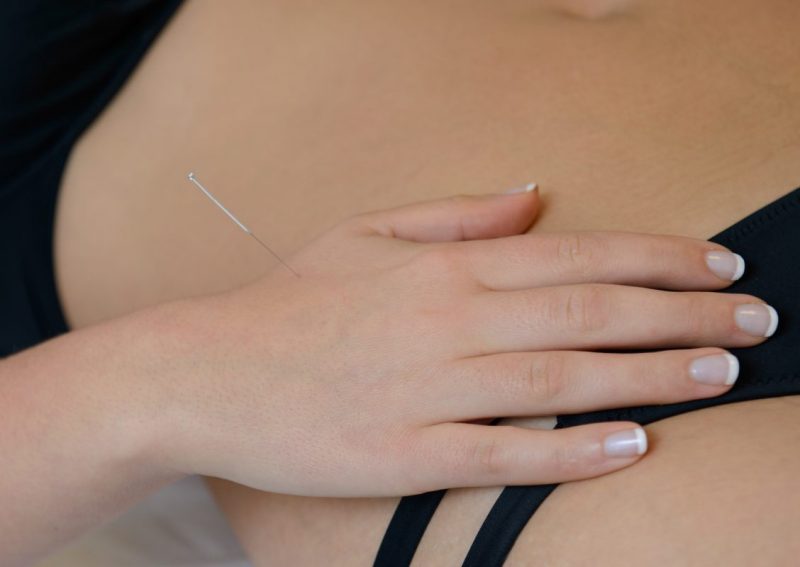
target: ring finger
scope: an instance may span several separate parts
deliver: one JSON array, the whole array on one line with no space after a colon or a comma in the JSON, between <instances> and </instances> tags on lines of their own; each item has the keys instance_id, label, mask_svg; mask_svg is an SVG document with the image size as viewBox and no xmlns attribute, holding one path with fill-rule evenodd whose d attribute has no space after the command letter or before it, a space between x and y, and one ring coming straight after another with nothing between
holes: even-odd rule
<instances>
[{"instance_id":1,"label":"ring finger","mask_svg":"<svg viewBox=\"0 0 800 567\"><path fill-rule=\"evenodd\" d=\"M432 382L428 384L425 400L447 400L443 407L434 408L438 419L459 421L491 417L534 416L564 414L643 405L672 403L716 396L729 390L738 376L739 364L733 355L719 348L702 348L648 353L622 354L563 351L506 353L461 359L453 363Z\"/></svg>"}]
</instances>

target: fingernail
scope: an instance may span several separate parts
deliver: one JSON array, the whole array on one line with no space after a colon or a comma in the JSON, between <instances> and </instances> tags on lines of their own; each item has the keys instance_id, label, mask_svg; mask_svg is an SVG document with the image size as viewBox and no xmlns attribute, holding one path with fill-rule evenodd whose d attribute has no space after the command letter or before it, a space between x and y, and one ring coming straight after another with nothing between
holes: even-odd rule
<instances>
[{"instance_id":1,"label":"fingernail","mask_svg":"<svg viewBox=\"0 0 800 567\"><path fill-rule=\"evenodd\" d=\"M502 193L504 194L529 193L537 189L538 187L537 183L527 183L529 184L520 187L516 187L505 191Z\"/></svg>"},{"instance_id":2,"label":"fingernail","mask_svg":"<svg viewBox=\"0 0 800 567\"><path fill-rule=\"evenodd\" d=\"M725 251L711 251L706 253L706 263L710 270L721 279L732 281L739 280L744 273L745 265L743 258L738 254Z\"/></svg>"},{"instance_id":3,"label":"fingernail","mask_svg":"<svg viewBox=\"0 0 800 567\"><path fill-rule=\"evenodd\" d=\"M705 356L696 359L691 363L689 371L691 377L696 381L704 384L717 385L733 385L737 378L739 373L739 363L737 358L730 353Z\"/></svg>"},{"instance_id":4,"label":"fingernail","mask_svg":"<svg viewBox=\"0 0 800 567\"><path fill-rule=\"evenodd\" d=\"M760 337L769 337L773 335L777 328L778 324L778 315L776 311L772 306L765 304L744 304L735 308L735 320L738 327L747 334Z\"/></svg>"},{"instance_id":5,"label":"fingernail","mask_svg":"<svg viewBox=\"0 0 800 567\"><path fill-rule=\"evenodd\" d=\"M604 451L607 456L612 457L629 457L641 455L645 453L647 449L647 437L643 428L639 427L634 429L619 431L608 436L604 441Z\"/></svg>"}]
</instances>

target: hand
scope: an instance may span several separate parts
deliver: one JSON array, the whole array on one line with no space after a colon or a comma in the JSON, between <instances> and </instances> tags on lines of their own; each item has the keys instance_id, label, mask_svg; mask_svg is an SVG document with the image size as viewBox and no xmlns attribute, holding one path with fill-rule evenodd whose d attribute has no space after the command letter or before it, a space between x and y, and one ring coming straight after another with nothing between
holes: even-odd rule
<instances>
[{"instance_id":1,"label":"hand","mask_svg":"<svg viewBox=\"0 0 800 567\"><path fill-rule=\"evenodd\" d=\"M303 277L299 279L280 266L261 280L235 291L175 305L165 316L176 329L170 370L164 376L174 407L165 455L183 472L221 477L262 490L317 496L371 496L410 494L446 487L560 482L601 475L634 463L647 448L643 430L630 422L601 423L555 431L484 425L486 417L541 416L715 396L725 392L737 375L736 359L717 347L630 354L578 352L583 350L756 345L767 335L771 313L758 298L743 295L663 290L711 290L726 287L743 265L721 245L685 237L603 232L523 234L539 210L538 191L507 195L461 196L354 216L319 237L287 262Z\"/></svg>"}]
</instances>

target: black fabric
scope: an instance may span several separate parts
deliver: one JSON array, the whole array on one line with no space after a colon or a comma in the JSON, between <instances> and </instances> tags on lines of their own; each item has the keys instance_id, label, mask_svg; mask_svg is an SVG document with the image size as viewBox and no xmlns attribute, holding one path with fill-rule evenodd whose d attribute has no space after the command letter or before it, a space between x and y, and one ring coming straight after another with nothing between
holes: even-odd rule
<instances>
[{"instance_id":1,"label":"black fabric","mask_svg":"<svg viewBox=\"0 0 800 567\"><path fill-rule=\"evenodd\" d=\"M59 185L68 156L74 143L119 90L158 34L180 5L181 1L123 0L3 0L0 4L0 358L67 331L67 327L58 298L53 271L53 223Z\"/></svg>"},{"instance_id":2,"label":"black fabric","mask_svg":"<svg viewBox=\"0 0 800 567\"><path fill-rule=\"evenodd\" d=\"M752 348L729 350L740 360L740 375L735 386L723 396L681 403L620 409L559 416L556 428L560 428L602 421L629 420L644 424L698 409L742 401L788 395L800 395L800 257L800 188L759 210L710 239L735 251L746 259L747 269L744 277L724 291L728 293L747 293L759 297L775 308L780 316L780 324L776 334L760 345ZM495 567L503 564L519 534L544 500L558 485L506 487L498 498L479 531L463 563L464 567ZM411 537L400 540L390 529L385 536L375 562L376 567L408 565L420 541ZM390 525L414 525L413 535L422 534L433 513L429 508L415 509L410 499L403 499L397 509ZM395 555L389 556L382 550L392 550Z\"/></svg>"},{"instance_id":3,"label":"black fabric","mask_svg":"<svg viewBox=\"0 0 800 567\"><path fill-rule=\"evenodd\" d=\"M521 531L542 502L554 491L558 484L522 486L512 486L504 488L502 493L491 509L469 551L463 565L471 567L494 565L502 565Z\"/></svg>"},{"instance_id":4,"label":"black fabric","mask_svg":"<svg viewBox=\"0 0 800 567\"><path fill-rule=\"evenodd\" d=\"M402 566L410 565L412 559L427 527L441 500L445 494L446 489L407 497L401 500L389 525L377 554L376 564L383 567Z\"/></svg>"}]
</instances>

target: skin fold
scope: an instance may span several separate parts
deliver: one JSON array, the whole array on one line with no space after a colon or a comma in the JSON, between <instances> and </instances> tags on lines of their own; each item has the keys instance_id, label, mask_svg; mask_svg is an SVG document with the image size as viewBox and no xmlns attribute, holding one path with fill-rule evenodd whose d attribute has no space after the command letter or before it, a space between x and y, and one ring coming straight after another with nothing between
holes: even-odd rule
<instances>
[{"instance_id":1,"label":"skin fold","mask_svg":"<svg viewBox=\"0 0 800 567\"><path fill-rule=\"evenodd\" d=\"M327 228L353 213L458 193L475 194L497 191L534 180L542 186L543 212L533 231L628 230L707 238L799 184L800 123L797 27L800 11L795 2L772 0L570 3L523 1L354 2L191 0L176 16L125 88L76 146L63 181L56 230L57 282L71 326L79 328L163 301L229 289L261 276L276 263L187 185L184 176L191 169L273 249L287 257ZM800 524L800 461L798 396L717 407L672 418L647 427L652 445L646 459L621 473L559 487L526 528L509 558L510 565L710 565L790 565L800 550L791 542ZM371 562L397 499L349 500L303 498L260 493L229 483L210 481L215 496L256 565L359 565ZM453 565L462 558L499 489L451 490L436 514L414 560L417 565Z\"/></svg>"}]
</instances>

